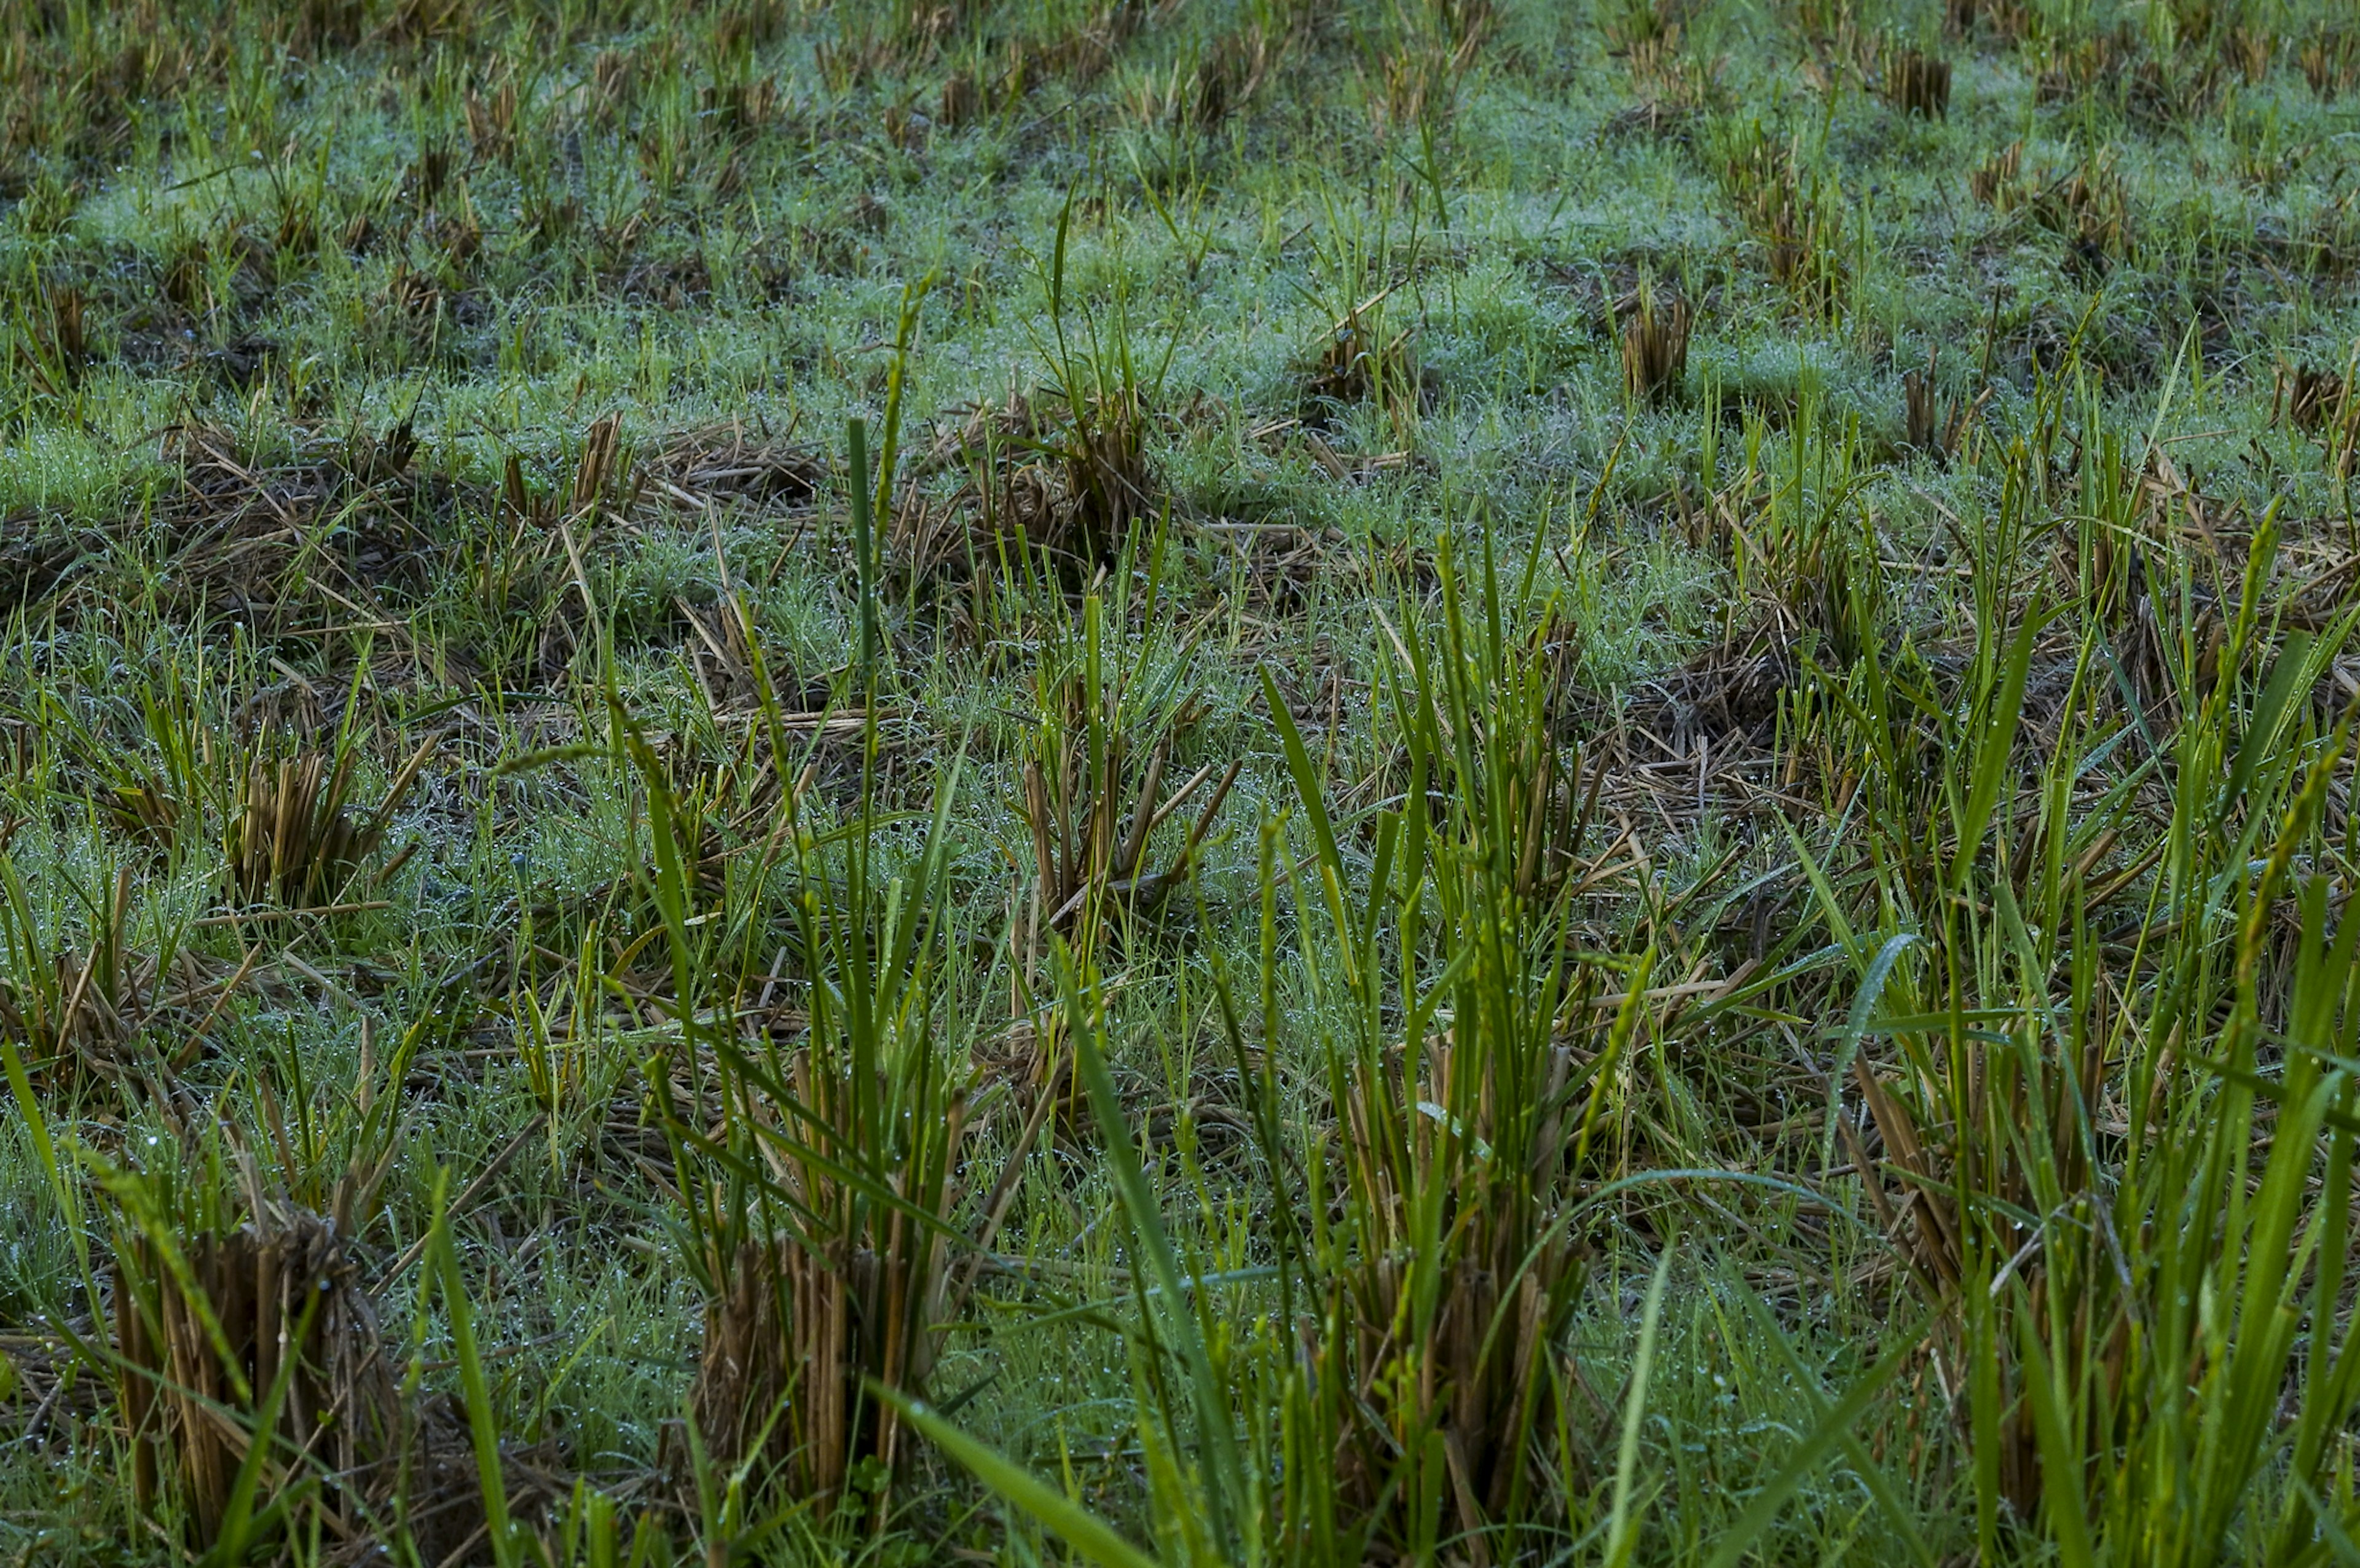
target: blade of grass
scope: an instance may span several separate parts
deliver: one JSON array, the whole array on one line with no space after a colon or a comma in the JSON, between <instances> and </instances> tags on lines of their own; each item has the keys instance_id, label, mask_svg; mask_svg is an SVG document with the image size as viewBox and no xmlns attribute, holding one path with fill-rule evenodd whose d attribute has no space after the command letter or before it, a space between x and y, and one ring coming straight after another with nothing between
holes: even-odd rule
<instances>
[{"instance_id":1,"label":"blade of grass","mask_svg":"<svg viewBox=\"0 0 2360 1568\"><path fill-rule=\"evenodd\" d=\"M499 1447L498 1427L472 1322L472 1313L445 1206L447 1172L437 1171L430 1250L435 1261L459 1371L479 1481L484 1500L489 1541L498 1568L518 1568L517 1542L512 1532Z\"/></svg>"},{"instance_id":2,"label":"blade of grass","mask_svg":"<svg viewBox=\"0 0 2360 1568\"><path fill-rule=\"evenodd\" d=\"M1727 1530L1707 1568L1733 1568L1836 1446L1841 1446L1872 1497L1920 1563L1931 1565L1938 1560L1891 1482L1852 1431L1917 1352L1923 1328L1912 1332L1832 1407L1819 1396L1814 1380L1765 1305L1751 1289L1744 1289L1740 1297L1813 1408L1818 1422L1795 1449L1776 1476L1754 1497L1743 1514Z\"/></svg>"},{"instance_id":3,"label":"blade of grass","mask_svg":"<svg viewBox=\"0 0 2360 1568\"><path fill-rule=\"evenodd\" d=\"M1233 1540L1236 1522L1229 1514L1244 1495L1243 1473L1236 1449L1229 1400L1218 1377L1197 1319L1186 1304L1185 1274L1165 1230L1110 1078L1069 955L1059 944L1059 975L1074 1047L1076 1073L1085 1085L1127 1215L1165 1303L1164 1318L1191 1384L1200 1428L1198 1437L1207 1446L1214 1478L1210 1500L1216 1514L1214 1523L1223 1540Z\"/></svg>"},{"instance_id":4,"label":"blade of grass","mask_svg":"<svg viewBox=\"0 0 2360 1568\"><path fill-rule=\"evenodd\" d=\"M1055 1534L1084 1557L1103 1568L1161 1568L1157 1557L1135 1546L1081 1504L971 1435L922 1402L871 1381L870 1395L895 1409L906 1421L998 1495Z\"/></svg>"},{"instance_id":5,"label":"blade of grass","mask_svg":"<svg viewBox=\"0 0 2360 1568\"><path fill-rule=\"evenodd\" d=\"M1657 1265L1645 1299L1640 1336L1630 1377L1630 1387L1620 1441L1605 1561L1611 1568L1625 1568L1636 1548L1641 1519L1633 1506L1642 1429L1672 1249L1666 1245Z\"/></svg>"}]
</instances>

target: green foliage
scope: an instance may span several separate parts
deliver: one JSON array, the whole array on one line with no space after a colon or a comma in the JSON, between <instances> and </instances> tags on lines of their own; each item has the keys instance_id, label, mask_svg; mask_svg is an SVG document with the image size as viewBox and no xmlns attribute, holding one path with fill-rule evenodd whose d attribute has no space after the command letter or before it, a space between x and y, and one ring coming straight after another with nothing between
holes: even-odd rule
<instances>
[{"instance_id":1,"label":"green foliage","mask_svg":"<svg viewBox=\"0 0 2360 1568\"><path fill-rule=\"evenodd\" d=\"M2351 993L2360 217L2337 159L2360 102L2360 33L2330 0L1249 0L907 3L60 0L16 7L0 45L0 1552L30 1561L707 1563L1631 1563L2343 1562L2360 1530L2349 1225L2360 1015Z\"/></svg>"}]
</instances>

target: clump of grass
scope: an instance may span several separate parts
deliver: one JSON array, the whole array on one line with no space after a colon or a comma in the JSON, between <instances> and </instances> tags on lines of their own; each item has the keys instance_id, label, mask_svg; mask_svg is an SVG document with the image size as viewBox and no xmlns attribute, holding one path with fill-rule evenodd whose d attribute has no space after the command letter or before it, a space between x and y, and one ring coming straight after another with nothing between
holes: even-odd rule
<instances>
[{"instance_id":1,"label":"clump of grass","mask_svg":"<svg viewBox=\"0 0 2360 1568\"><path fill-rule=\"evenodd\" d=\"M38 393L50 397L63 397L77 385L94 350L89 329L86 296L71 283L53 282L41 286L34 308L19 302L16 336L11 345L10 361Z\"/></svg>"},{"instance_id":2,"label":"clump of grass","mask_svg":"<svg viewBox=\"0 0 2360 1568\"><path fill-rule=\"evenodd\" d=\"M0 1038L24 1051L27 1072L50 1090L120 1084L126 1075L157 1068L168 1073L185 1068L204 1045L203 1031L252 967L251 961L233 972L165 933L156 948L145 951L134 943L134 878L128 866L118 868L108 894L93 911L86 942L78 948L45 930L21 877L12 866L0 869ZM171 1020L196 1020L186 1039L158 1042L148 1037Z\"/></svg>"},{"instance_id":3,"label":"clump of grass","mask_svg":"<svg viewBox=\"0 0 2360 1568\"><path fill-rule=\"evenodd\" d=\"M1074 936L1077 924L1094 928L1117 910L1150 910L1177 888L1187 873L1191 855L1215 820L1240 770L1235 763L1217 783L1209 763L1165 794L1164 775L1175 744L1200 716L1200 702L1134 689L1135 667L1118 668L1109 680L1103 649L1103 605L1095 593L1084 601L1081 667L1044 684L1032 753L1024 762L1022 808L1034 849L1035 877L1018 928L1018 945L1027 969L1045 958L1052 931ZM1209 783L1213 786L1197 811L1183 845L1161 870L1143 870L1153 833ZM1163 714L1142 763L1132 754L1145 737L1135 733L1144 715Z\"/></svg>"},{"instance_id":4,"label":"clump of grass","mask_svg":"<svg viewBox=\"0 0 2360 1568\"><path fill-rule=\"evenodd\" d=\"M1887 52L1879 90L1903 114L1931 120L1948 118L1952 69L1950 61L1909 48L1899 48Z\"/></svg>"},{"instance_id":5,"label":"clump of grass","mask_svg":"<svg viewBox=\"0 0 2360 1568\"><path fill-rule=\"evenodd\" d=\"M477 158L497 162L507 162L514 148L519 124L519 100L515 75L508 73L488 93L471 85L464 103L471 140Z\"/></svg>"},{"instance_id":6,"label":"clump of grass","mask_svg":"<svg viewBox=\"0 0 2360 1568\"><path fill-rule=\"evenodd\" d=\"M1415 399L1420 380L1411 350L1411 329L1391 331L1383 309L1393 290L1388 288L1349 306L1324 334L1309 361L1303 386L1310 406L1370 402L1387 406L1405 397Z\"/></svg>"},{"instance_id":7,"label":"clump of grass","mask_svg":"<svg viewBox=\"0 0 2360 1568\"><path fill-rule=\"evenodd\" d=\"M120 1406L128 1449L130 1497L138 1509L185 1521L187 1545L227 1557L324 1528L345 1539L382 1528L404 1474L415 1430L378 1334L378 1313L345 1235L333 1223L267 1189L251 1154L191 1144L171 1150L179 1170L152 1160L141 1170L102 1163L98 1171L113 1201L112 1307ZM340 1191L340 1208L367 1208L382 1170L389 1116L375 1117L377 1161Z\"/></svg>"},{"instance_id":8,"label":"clump of grass","mask_svg":"<svg viewBox=\"0 0 2360 1568\"><path fill-rule=\"evenodd\" d=\"M2247 20L2218 29L2217 47L2222 59L2251 86L2259 85L2267 76L2278 55L2280 40L2270 28Z\"/></svg>"},{"instance_id":9,"label":"clump of grass","mask_svg":"<svg viewBox=\"0 0 2360 1568\"><path fill-rule=\"evenodd\" d=\"M2350 413L2346 378L2336 371L2305 365L2281 365L2277 367L2272 416L2303 431L2316 431L2344 422Z\"/></svg>"},{"instance_id":10,"label":"clump of grass","mask_svg":"<svg viewBox=\"0 0 2360 1568\"><path fill-rule=\"evenodd\" d=\"M1981 29L2002 40L2020 40L2032 31L2038 16L2028 0L1948 0L1944 15L1946 27L1952 34L1970 38Z\"/></svg>"},{"instance_id":11,"label":"clump of grass","mask_svg":"<svg viewBox=\"0 0 2360 1568\"><path fill-rule=\"evenodd\" d=\"M1843 310L1851 280L1840 191L1830 191L1817 171L1807 176L1798 166L1796 146L1775 140L1756 119L1725 133L1719 165L1720 183L1762 245L1768 271L1808 317L1830 321Z\"/></svg>"},{"instance_id":12,"label":"clump of grass","mask_svg":"<svg viewBox=\"0 0 2360 1568\"><path fill-rule=\"evenodd\" d=\"M1840 668L1851 668L1879 640L1885 585L1872 520L1861 506L1863 457L1855 422L1830 417L1823 392L1808 382L1798 391L1784 452L1765 462L1758 438L1749 434L1747 466L1731 482L1729 502L1753 520L1743 529L1746 541L1736 563L1740 589L1766 602L1791 634L1800 634L1807 651Z\"/></svg>"},{"instance_id":13,"label":"clump of grass","mask_svg":"<svg viewBox=\"0 0 2360 1568\"><path fill-rule=\"evenodd\" d=\"M1550 724L1553 662L1500 640L1503 594L1487 568L1479 606L1459 604L1459 578L1447 552L1439 562L1446 613L1435 644L1406 633L1406 666L1394 670L1395 720L1411 754L1411 786L1401 811L1380 817L1369 910L1323 900L1352 965L1331 978L1351 996L1351 1020L1327 1065L1341 1123L1333 1171L1343 1218L1313 1231L1328 1292L1317 1379L1338 1447L1335 1466L1343 1515L1362 1536L1415 1557L1434 1552L1447 1519L1479 1554L1514 1550L1513 1535L1489 1539L1496 1521L1527 1520L1548 1486L1540 1449L1570 1416L1558 1403L1567 1374L1550 1362L1585 1275L1584 1240L1573 1220L1604 1083L1638 1025L1650 964L1637 963L1618 1008L1592 1008L1565 967L1566 897L1581 828ZM1450 957L1447 981L1399 996L1400 1034L1386 1027L1382 956L1366 933L1391 927L1406 953L1430 938ZM1273 691L1271 698L1329 888L1341 864L1307 754ZM1375 919L1395 865L1408 898ZM1451 807L1433 822L1431 777Z\"/></svg>"},{"instance_id":14,"label":"clump of grass","mask_svg":"<svg viewBox=\"0 0 2360 1568\"><path fill-rule=\"evenodd\" d=\"M1946 408L1939 403L1937 377L1939 349L1929 349L1926 369L1906 373L1903 379L1905 444L1933 458L1946 467L1958 453L1967 430L1992 396L1987 387L1972 399L1953 398Z\"/></svg>"},{"instance_id":15,"label":"clump of grass","mask_svg":"<svg viewBox=\"0 0 2360 1568\"><path fill-rule=\"evenodd\" d=\"M929 833L913 861L888 883L875 868L877 826L866 769L856 831L839 856L800 817L802 791L786 793L781 832L799 887L792 909L803 964L802 1039L740 1039L726 1008L709 1024L700 1009L729 987L691 915L703 841L695 821L679 811L662 762L636 724L617 719L647 792L654 855L648 879L669 949L679 1042L655 1080L678 1171L684 1261L705 1295L705 1334L692 1392L689 1469L705 1527L719 1540L755 1528L777 1496L832 1519L880 1528L893 1512L892 1487L911 1458L897 1399L923 1397L940 1349L954 1255L967 1110L964 1066L941 1040L939 959L949 941L944 871L957 765L946 769ZM866 746L873 758L879 652L864 629L863 689L872 698ZM865 444L856 433L853 464L864 543L869 515ZM779 768L792 766L780 743L774 696L762 698ZM876 590L864 558L863 601Z\"/></svg>"},{"instance_id":16,"label":"clump of grass","mask_svg":"<svg viewBox=\"0 0 2360 1568\"><path fill-rule=\"evenodd\" d=\"M1070 194L1059 216L1046 281L1050 332L1043 345L1056 377L1051 398L1036 400L1011 390L1004 405L975 405L937 437L934 463L967 470L967 490L945 510L932 510L914 498L906 516L890 510L897 553L921 576L954 560L1010 565L1010 545L1018 558L1043 552L1070 578L1086 581L1089 569L1111 561L1166 497L1149 444L1169 354L1152 365L1136 355L1126 309L1069 321L1067 261L1076 200ZM914 296L903 307L902 343L914 329ZM962 517L972 524L963 539L954 521Z\"/></svg>"},{"instance_id":17,"label":"clump of grass","mask_svg":"<svg viewBox=\"0 0 2360 1568\"><path fill-rule=\"evenodd\" d=\"M1597 23L1612 51L1622 55L1633 90L1646 103L1678 108L1700 107L1710 79L1702 64L1692 59L1686 47L1688 6L1677 0L1602 0L1597 10Z\"/></svg>"},{"instance_id":18,"label":"clump of grass","mask_svg":"<svg viewBox=\"0 0 2360 1568\"><path fill-rule=\"evenodd\" d=\"M933 456L938 465L965 469L968 479L960 495L944 506L913 493L893 517L893 551L915 577L928 576L946 566L1016 568L1035 553L1043 553L1069 576L1085 577L1088 569L1111 559L1153 508L1163 489L1148 452L1149 417L1142 391L1136 387L1085 398L1078 406L1060 399L1044 406L1014 393L1002 404L975 406L938 435Z\"/></svg>"},{"instance_id":19,"label":"clump of grass","mask_svg":"<svg viewBox=\"0 0 2360 1568\"><path fill-rule=\"evenodd\" d=\"M868 1386L922 1396L936 1357L951 1260L945 1236L966 1119L965 1103L945 1082L931 1042L912 1049L926 1058L912 1076L906 1059L869 1069L824 1020L814 1049L792 1062L746 1062L729 1115L736 1148L716 1141L715 1153L744 1155L766 1141L781 1153L771 1171L751 1178L692 1221L699 1248L692 1266L709 1294L691 1410L701 1449L697 1483L709 1491L715 1472L750 1477L827 1513L859 1509L866 1496L884 1517L891 1481L908 1459L892 1408L875 1403ZM932 1124L887 1140L860 1119L918 1116Z\"/></svg>"},{"instance_id":20,"label":"clump of grass","mask_svg":"<svg viewBox=\"0 0 2360 1568\"><path fill-rule=\"evenodd\" d=\"M947 128L957 128L977 120L984 109L982 90L976 74L961 69L945 79L937 100L936 122Z\"/></svg>"},{"instance_id":21,"label":"clump of grass","mask_svg":"<svg viewBox=\"0 0 2360 1568\"><path fill-rule=\"evenodd\" d=\"M392 817L434 748L430 738L397 771L378 806L365 814L356 811L352 796L358 750L345 743L330 751L308 748L280 753L267 746L256 748L247 764L236 811L227 825L224 871L231 894L243 902L303 909L339 902L379 847Z\"/></svg>"},{"instance_id":22,"label":"clump of grass","mask_svg":"<svg viewBox=\"0 0 2360 1568\"><path fill-rule=\"evenodd\" d=\"M1659 405L1676 400L1684 390L1688 344L1692 326L1690 309L1685 298L1675 292L1666 304L1660 302L1653 287L1642 289L1637 308L1622 328L1622 354L1625 390L1634 402Z\"/></svg>"},{"instance_id":23,"label":"clump of grass","mask_svg":"<svg viewBox=\"0 0 2360 1568\"><path fill-rule=\"evenodd\" d=\"M1286 48L1284 37L1274 46L1270 28L1260 21L1222 30L1204 51L1190 74L1185 106L1186 118L1195 125L1207 129L1220 125L1232 115L1247 108L1262 90L1276 64L1273 54Z\"/></svg>"},{"instance_id":24,"label":"clump of grass","mask_svg":"<svg viewBox=\"0 0 2360 1568\"><path fill-rule=\"evenodd\" d=\"M610 413L593 422L584 436L572 486L569 514L577 517L589 516L598 506L608 501L627 480L632 466L622 444L620 415Z\"/></svg>"},{"instance_id":25,"label":"clump of grass","mask_svg":"<svg viewBox=\"0 0 2360 1568\"><path fill-rule=\"evenodd\" d=\"M2355 469L2355 452L2360 452L2360 397L2355 397L2353 361L2340 372L2297 365L2278 367L2272 416L2297 430L2311 433L2324 448L2327 469L2341 480L2348 480Z\"/></svg>"},{"instance_id":26,"label":"clump of grass","mask_svg":"<svg viewBox=\"0 0 2360 1568\"><path fill-rule=\"evenodd\" d=\"M1053 530L1070 541L1077 556L1100 561L1112 554L1139 521L1149 516L1161 489L1148 456L1149 411L1145 387L1127 382L1076 400L1067 396L1065 428L1049 449L1063 469L1065 494L1060 506L1065 515Z\"/></svg>"},{"instance_id":27,"label":"clump of grass","mask_svg":"<svg viewBox=\"0 0 2360 1568\"><path fill-rule=\"evenodd\" d=\"M2042 65L2035 82L2036 101L2042 103L2065 103L2118 81L2142 60L2144 51L2136 31L2125 25L2109 28L2098 27L2058 30L2040 39Z\"/></svg>"},{"instance_id":28,"label":"clump of grass","mask_svg":"<svg viewBox=\"0 0 2360 1568\"><path fill-rule=\"evenodd\" d=\"M1393 8L1382 26L1364 34L1363 89L1372 134L1381 141L1404 136L1429 146L1454 116L1461 83L1499 20L1493 0L1428 0L1423 6Z\"/></svg>"},{"instance_id":29,"label":"clump of grass","mask_svg":"<svg viewBox=\"0 0 2360 1568\"><path fill-rule=\"evenodd\" d=\"M2298 67L2312 92L2322 99L2335 99L2350 93L2360 81L2360 30L2322 21L2296 43L2295 55Z\"/></svg>"},{"instance_id":30,"label":"clump of grass","mask_svg":"<svg viewBox=\"0 0 2360 1568\"><path fill-rule=\"evenodd\" d=\"M2021 141L2013 141L1969 172L1970 193L1979 203L2005 212L2022 200L2020 184L2023 147Z\"/></svg>"},{"instance_id":31,"label":"clump of grass","mask_svg":"<svg viewBox=\"0 0 2360 1568\"><path fill-rule=\"evenodd\" d=\"M2037 222L2070 241L2070 265L2085 278L2099 278L2113 264L2128 258L2132 253L2133 222L2129 187L2111 155L2086 157L2063 176L2041 189L2029 204Z\"/></svg>"}]
</instances>

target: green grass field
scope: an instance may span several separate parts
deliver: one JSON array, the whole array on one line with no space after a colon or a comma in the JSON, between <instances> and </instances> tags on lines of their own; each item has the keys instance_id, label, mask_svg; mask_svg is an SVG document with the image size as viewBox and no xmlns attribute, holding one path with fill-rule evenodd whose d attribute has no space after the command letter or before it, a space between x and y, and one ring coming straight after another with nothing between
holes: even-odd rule
<instances>
[{"instance_id":1,"label":"green grass field","mask_svg":"<svg viewBox=\"0 0 2360 1568\"><path fill-rule=\"evenodd\" d=\"M703 1563L2289 1565L2360 1563L2354 1164L2360 1114L2355 718L2360 716L2360 18L2340 0L7 0L0 69L0 1562L609 1568Z\"/></svg>"}]
</instances>

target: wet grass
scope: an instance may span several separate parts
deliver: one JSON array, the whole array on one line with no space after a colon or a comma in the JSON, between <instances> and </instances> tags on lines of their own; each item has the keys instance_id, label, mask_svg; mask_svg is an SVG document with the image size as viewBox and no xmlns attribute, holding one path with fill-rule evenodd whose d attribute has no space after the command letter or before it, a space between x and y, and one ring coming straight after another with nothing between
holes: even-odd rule
<instances>
[{"instance_id":1,"label":"wet grass","mask_svg":"<svg viewBox=\"0 0 2360 1568\"><path fill-rule=\"evenodd\" d=\"M0 1051L13 1106L0 1146L0 1545L16 1561L1434 1563L2330 1563L2356 1532L2352 1284L2355 583L2360 31L2324 0L1211 0L891 5L152 1L20 7L0 60Z\"/></svg>"}]
</instances>

